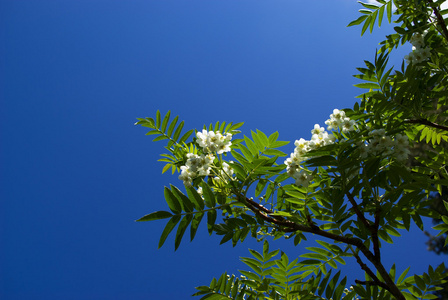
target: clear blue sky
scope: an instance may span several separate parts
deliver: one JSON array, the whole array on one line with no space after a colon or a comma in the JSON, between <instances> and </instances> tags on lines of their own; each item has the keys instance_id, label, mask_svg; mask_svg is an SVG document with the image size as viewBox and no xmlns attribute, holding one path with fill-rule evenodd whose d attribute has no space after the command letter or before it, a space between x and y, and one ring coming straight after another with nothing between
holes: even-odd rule
<instances>
[{"instance_id":1,"label":"clear blue sky","mask_svg":"<svg viewBox=\"0 0 448 300\"><path fill-rule=\"evenodd\" d=\"M189 299L196 286L205 284L223 272L235 273L242 268L239 257L248 255L247 247L258 249L262 246L250 241L234 248L229 244L219 246L220 237L209 237L203 225L192 244L186 238L175 253L171 237L159 251L156 244L166 222L137 223L133 221L150 212L166 209L162 187L171 183L181 186L176 176L161 173L163 164L156 162L164 144L151 143L144 129L133 125L136 117L154 116L157 109L165 113L168 109L186 121L186 127L193 128L217 121L246 121L243 132L258 129L268 133L279 130L281 139L293 141L301 137L308 138L314 123L323 123L334 108L351 107L359 90L352 86L358 82L352 76L365 59L373 59L375 48L387 30L378 30L377 34L360 37L360 28L346 28L347 24L358 16L355 0L328 0L314 1L292 0L273 1L261 0L117 1L113 0L27 1L0 0L0 159L0 299ZM423 233L414 231L402 241L384 250L387 265L396 260L400 271L412 265L412 273L421 273L428 262L435 264L447 259L427 252ZM271 243L272 248L282 247L291 258L304 252L305 244L295 248L291 241ZM357 266L350 263L347 273L351 279L362 277ZM398 54L403 55L411 48L407 46ZM293 152L293 144L283 151Z\"/></svg>"}]
</instances>

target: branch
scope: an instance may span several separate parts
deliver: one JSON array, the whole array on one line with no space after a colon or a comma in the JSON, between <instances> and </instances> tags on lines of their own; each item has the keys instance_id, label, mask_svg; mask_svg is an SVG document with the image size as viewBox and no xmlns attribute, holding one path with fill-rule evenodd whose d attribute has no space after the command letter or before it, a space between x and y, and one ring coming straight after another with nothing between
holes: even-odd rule
<instances>
[{"instance_id":1,"label":"branch","mask_svg":"<svg viewBox=\"0 0 448 300\"><path fill-rule=\"evenodd\" d=\"M385 268L377 258L364 244L361 239L353 237L342 236L322 230L317 226L313 224L306 225L294 223L279 216L271 216L269 215L275 213L241 194L236 193L237 199L261 218L266 221L281 226L284 232L292 232L299 231L311 233L357 247L363 254L375 267L385 282L385 284L377 279L378 285L386 289L399 300L405 300L404 296L389 275ZM373 278L376 278L371 269L369 276Z\"/></svg>"},{"instance_id":2,"label":"branch","mask_svg":"<svg viewBox=\"0 0 448 300\"><path fill-rule=\"evenodd\" d=\"M252 200L240 194L237 194L237 198L251 210L265 221L273 223L282 227L284 232L290 232L301 231L315 234L335 240L344 243L355 246L359 248L364 248L360 250L366 255L364 252L365 251L370 258L368 258L369 260L374 258L373 254L370 252L360 239L351 237L342 236L324 231L317 226L313 224L308 225L298 224L291 221L287 220L280 216L271 216L269 215L275 213Z\"/></svg>"},{"instance_id":3,"label":"branch","mask_svg":"<svg viewBox=\"0 0 448 300\"><path fill-rule=\"evenodd\" d=\"M439 24L446 40L448 41L448 31L447 26L442 16L432 0L428 0L429 3L433 10L433 11L437 18Z\"/></svg>"},{"instance_id":4,"label":"branch","mask_svg":"<svg viewBox=\"0 0 448 300\"><path fill-rule=\"evenodd\" d=\"M371 229L371 224L370 226L369 222L364 216L359 209L357 204L353 196L348 192L346 194L358 218L358 220L362 222L367 229Z\"/></svg>"},{"instance_id":5,"label":"branch","mask_svg":"<svg viewBox=\"0 0 448 300\"><path fill-rule=\"evenodd\" d=\"M418 124L427 125L427 126L439 129L446 131L448 131L448 126L441 125L433 122L431 122L425 119L408 119L404 121L405 123Z\"/></svg>"},{"instance_id":6,"label":"branch","mask_svg":"<svg viewBox=\"0 0 448 300\"><path fill-rule=\"evenodd\" d=\"M376 211L375 214L375 222L372 226L359 209L357 204L353 196L348 192L346 194L358 218L358 220L362 222L367 229L370 230L372 237L373 247L374 251L374 255L379 263L380 259L379 240L378 237L379 219L380 207L378 206Z\"/></svg>"},{"instance_id":7,"label":"branch","mask_svg":"<svg viewBox=\"0 0 448 300\"><path fill-rule=\"evenodd\" d=\"M389 291L390 293L390 291L387 285L382 282L372 281L361 281L356 279L355 282L355 283L363 285L376 285L381 287Z\"/></svg>"},{"instance_id":8,"label":"branch","mask_svg":"<svg viewBox=\"0 0 448 300\"><path fill-rule=\"evenodd\" d=\"M375 218L374 225L371 229L372 233L372 239L374 251L374 253L379 262L381 260L379 246L379 241L378 234L380 217L381 209L379 204L378 203L375 212Z\"/></svg>"},{"instance_id":9,"label":"branch","mask_svg":"<svg viewBox=\"0 0 448 300\"><path fill-rule=\"evenodd\" d=\"M373 280L374 284L382 287L389 291L390 291L389 287L379 280L375 274L373 272L361 259L357 253L354 253L354 255L358 263L361 267Z\"/></svg>"}]
</instances>

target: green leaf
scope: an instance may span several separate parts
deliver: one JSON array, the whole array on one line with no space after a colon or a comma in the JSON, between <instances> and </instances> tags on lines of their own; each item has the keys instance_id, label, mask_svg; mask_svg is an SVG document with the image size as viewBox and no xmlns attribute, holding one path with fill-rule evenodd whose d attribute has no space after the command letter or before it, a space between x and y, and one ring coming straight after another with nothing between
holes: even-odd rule
<instances>
[{"instance_id":1,"label":"green leaf","mask_svg":"<svg viewBox=\"0 0 448 300\"><path fill-rule=\"evenodd\" d=\"M209 186L205 181L202 181L200 185L201 185L205 202L206 206L210 208L211 208L215 207L216 203L215 197L213 192Z\"/></svg>"},{"instance_id":2,"label":"green leaf","mask_svg":"<svg viewBox=\"0 0 448 300\"><path fill-rule=\"evenodd\" d=\"M390 237L386 232L385 230L379 230L378 232L378 236L383 240L389 243L393 244L393 240Z\"/></svg>"},{"instance_id":3,"label":"green leaf","mask_svg":"<svg viewBox=\"0 0 448 300\"><path fill-rule=\"evenodd\" d=\"M279 135L279 134L277 131L273 133L269 136L268 141L269 139L269 145L271 145L278 139Z\"/></svg>"},{"instance_id":4,"label":"green leaf","mask_svg":"<svg viewBox=\"0 0 448 300\"><path fill-rule=\"evenodd\" d=\"M159 136L153 139L154 142L168 139L166 136L162 135Z\"/></svg>"},{"instance_id":5,"label":"green leaf","mask_svg":"<svg viewBox=\"0 0 448 300\"><path fill-rule=\"evenodd\" d=\"M262 152L266 155L270 155L282 157L287 156L287 154L279 150L275 149L267 149Z\"/></svg>"},{"instance_id":6,"label":"green leaf","mask_svg":"<svg viewBox=\"0 0 448 300\"><path fill-rule=\"evenodd\" d=\"M386 6L387 10L387 14L388 22L391 23L392 19L392 7L393 1L389 1Z\"/></svg>"},{"instance_id":7,"label":"green leaf","mask_svg":"<svg viewBox=\"0 0 448 300\"><path fill-rule=\"evenodd\" d=\"M161 248L163 245L166 239L171 232L177 224L180 221L181 217L180 215L174 215L168 222L164 229L160 238L158 248Z\"/></svg>"},{"instance_id":8,"label":"green leaf","mask_svg":"<svg viewBox=\"0 0 448 300\"><path fill-rule=\"evenodd\" d=\"M204 215L203 213L196 213L194 216L192 222L191 220L190 234L190 238L191 242L193 240L195 236L199 225Z\"/></svg>"},{"instance_id":9,"label":"green leaf","mask_svg":"<svg viewBox=\"0 0 448 300\"><path fill-rule=\"evenodd\" d=\"M171 211L176 214L181 212L182 210L181 206L176 197L169 188L165 187L164 192L165 199Z\"/></svg>"},{"instance_id":10,"label":"green leaf","mask_svg":"<svg viewBox=\"0 0 448 300\"><path fill-rule=\"evenodd\" d=\"M361 15L359 18L351 22L347 25L347 27L351 27L352 26L361 24L368 16L366 15Z\"/></svg>"},{"instance_id":11,"label":"green leaf","mask_svg":"<svg viewBox=\"0 0 448 300\"><path fill-rule=\"evenodd\" d=\"M263 143L260 138L255 132L251 131L251 135L253 140L254 140L256 147L259 151L263 151L265 147L263 144Z\"/></svg>"},{"instance_id":12,"label":"green leaf","mask_svg":"<svg viewBox=\"0 0 448 300\"><path fill-rule=\"evenodd\" d=\"M185 142L194 131L192 128L191 130L187 131L178 141L178 143L183 144L181 143Z\"/></svg>"},{"instance_id":13,"label":"green leaf","mask_svg":"<svg viewBox=\"0 0 448 300\"><path fill-rule=\"evenodd\" d=\"M268 137L261 131L257 129L257 134L261 142L264 147L268 147L270 143Z\"/></svg>"},{"instance_id":14,"label":"green leaf","mask_svg":"<svg viewBox=\"0 0 448 300\"><path fill-rule=\"evenodd\" d=\"M248 138L249 137L244 136L244 139L249 150L253 156L256 156L258 153L258 149L255 143Z\"/></svg>"},{"instance_id":15,"label":"green leaf","mask_svg":"<svg viewBox=\"0 0 448 300\"><path fill-rule=\"evenodd\" d=\"M410 267L408 267L399 277L397 281L398 284L401 284L404 280L405 279L407 274L410 269Z\"/></svg>"},{"instance_id":16,"label":"green leaf","mask_svg":"<svg viewBox=\"0 0 448 300\"><path fill-rule=\"evenodd\" d=\"M423 291L425 290L426 286L426 285L423 279L416 275L414 275L414 279L416 283L418 288Z\"/></svg>"},{"instance_id":17,"label":"green leaf","mask_svg":"<svg viewBox=\"0 0 448 300\"><path fill-rule=\"evenodd\" d=\"M313 259L317 259L319 260L326 261L328 258L327 257L321 254L317 253L307 253L299 256L301 257Z\"/></svg>"},{"instance_id":18,"label":"green leaf","mask_svg":"<svg viewBox=\"0 0 448 300\"><path fill-rule=\"evenodd\" d=\"M163 120L161 127L161 131L164 132L166 131L166 129L170 116L170 111L168 111Z\"/></svg>"},{"instance_id":19,"label":"green leaf","mask_svg":"<svg viewBox=\"0 0 448 300\"><path fill-rule=\"evenodd\" d=\"M173 140L177 141L179 137L184 125L184 121L182 121L177 127L172 138L173 138Z\"/></svg>"},{"instance_id":20,"label":"green leaf","mask_svg":"<svg viewBox=\"0 0 448 300\"><path fill-rule=\"evenodd\" d=\"M213 233L213 230L217 215L216 210L212 210L207 212L207 225L208 231L210 235Z\"/></svg>"},{"instance_id":21,"label":"green leaf","mask_svg":"<svg viewBox=\"0 0 448 300\"><path fill-rule=\"evenodd\" d=\"M254 250L250 249L248 249L251 254L257 259L262 262L264 261L263 256L258 252Z\"/></svg>"},{"instance_id":22,"label":"green leaf","mask_svg":"<svg viewBox=\"0 0 448 300\"><path fill-rule=\"evenodd\" d=\"M176 116L171 123L168 129L167 135L171 137L173 131L176 125L178 120L178 116Z\"/></svg>"},{"instance_id":23,"label":"green leaf","mask_svg":"<svg viewBox=\"0 0 448 300\"><path fill-rule=\"evenodd\" d=\"M186 214L188 215L185 215L181 222L179 224L176 235L175 240L175 250L177 250L179 246L186 229L190 223L193 217L191 214Z\"/></svg>"},{"instance_id":24,"label":"green leaf","mask_svg":"<svg viewBox=\"0 0 448 300\"><path fill-rule=\"evenodd\" d=\"M183 211L188 212L192 212L194 209L193 203L189 200L189 198L182 193L178 188L173 185L170 185L171 189L173 193L178 199Z\"/></svg>"},{"instance_id":25,"label":"green leaf","mask_svg":"<svg viewBox=\"0 0 448 300\"><path fill-rule=\"evenodd\" d=\"M204 208L204 201L195 188L191 187L187 187L186 189L187 193L188 196L191 201L196 209L199 210L205 209Z\"/></svg>"},{"instance_id":26,"label":"green leaf","mask_svg":"<svg viewBox=\"0 0 448 300\"><path fill-rule=\"evenodd\" d=\"M370 19L371 21L370 15L368 15L366 20L365 21L361 31L361 36L363 35L369 26L370 24ZM360 11L362 11L361 9Z\"/></svg>"},{"instance_id":27,"label":"green leaf","mask_svg":"<svg viewBox=\"0 0 448 300\"><path fill-rule=\"evenodd\" d=\"M254 158L250 150L243 145L241 144L237 146L241 151L244 156L244 160L251 162L255 159ZM240 163L244 165L244 161L240 160L236 157L234 156ZM233 152L232 153L233 155Z\"/></svg>"},{"instance_id":28,"label":"green leaf","mask_svg":"<svg viewBox=\"0 0 448 300\"><path fill-rule=\"evenodd\" d=\"M354 86L359 88L368 89L380 89L380 86L378 84L371 82L362 82L364 83L355 84Z\"/></svg>"},{"instance_id":29,"label":"green leaf","mask_svg":"<svg viewBox=\"0 0 448 300\"><path fill-rule=\"evenodd\" d=\"M136 220L137 222L148 221L156 220L161 219L169 218L173 216L170 212L164 211L157 211L144 216L137 220Z\"/></svg>"},{"instance_id":30,"label":"green leaf","mask_svg":"<svg viewBox=\"0 0 448 300\"><path fill-rule=\"evenodd\" d=\"M378 27L381 27L382 23L382 22L384 11L385 6L383 6L379 9L378 22Z\"/></svg>"},{"instance_id":31,"label":"green leaf","mask_svg":"<svg viewBox=\"0 0 448 300\"><path fill-rule=\"evenodd\" d=\"M357 2L362 5L364 7L369 9L373 9L375 10L379 8L379 6L372 4L364 3L360 1Z\"/></svg>"},{"instance_id":32,"label":"green leaf","mask_svg":"<svg viewBox=\"0 0 448 300\"><path fill-rule=\"evenodd\" d=\"M161 115L159 110L157 110L156 115L156 126L159 130L161 123Z\"/></svg>"}]
</instances>

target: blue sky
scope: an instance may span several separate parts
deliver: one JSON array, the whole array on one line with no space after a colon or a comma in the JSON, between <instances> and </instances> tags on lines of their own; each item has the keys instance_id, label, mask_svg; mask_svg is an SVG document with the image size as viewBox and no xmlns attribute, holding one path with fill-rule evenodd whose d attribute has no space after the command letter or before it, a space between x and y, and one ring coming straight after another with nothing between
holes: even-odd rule
<instances>
[{"instance_id":1,"label":"blue sky","mask_svg":"<svg viewBox=\"0 0 448 300\"><path fill-rule=\"evenodd\" d=\"M281 140L308 139L314 123L323 123L334 108L351 107L360 91L352 86L358 82L352 76L365 59L373 60L376 45L388 31L387 27L361 38L359 28L346 28L347 24L358 16L359 5L354 0L331 0L311 1L293 0L271 1L265 0L113 1L24 1L0 0L0 138L1 177L0 226L0 299L186 299L195 292L194 287L205 284L223 272L235 273L242 268L239 257L248 255L247 247L260 249L262 245L249 241L234 248L229 244L219 245L220 237L209 237L204 226L191 244L186 238L176 253L170 237L163 248L157 250L157 243L166 221L138 223L133 221L150 212L167 208L163 196L163 186L171 183L181 186L176 175L161 174L163 164L156 161L164 143L153 143L144 129L133 125L137 117L152 117L158 109L163 113L169 110L186 122L187 128L198 128L215 121L244 122L243 133L258 129L268 134L279 130ZM421 273L428 263L437 264L446 259L426 251L426 237L417 229L385 249L383 256L388 266L395 260L400 271L411 265L411 273ZM271 248L281 248L292 258L303 253L305 245L294 247L291 241L271 243ZM351 279L362 277L356 264L349 264L346 270ZM398 65L411 46L405 46L392 61ZM292 145L283 151L293 152Z\"/></svg>"}]
</instances>

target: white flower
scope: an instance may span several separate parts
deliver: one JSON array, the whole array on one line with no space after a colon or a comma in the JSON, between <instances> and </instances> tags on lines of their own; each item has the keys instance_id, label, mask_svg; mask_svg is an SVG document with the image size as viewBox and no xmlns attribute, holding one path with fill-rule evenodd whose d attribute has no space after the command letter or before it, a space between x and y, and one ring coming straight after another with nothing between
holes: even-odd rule
<instances>
[{"instance_id":1,"label":"white flower","mask_svg":"<svg viewBox=\"0 0 448 300\"><path fill-rule=\"evenodd\" d=\"M321 128L319 124L315 124L314 127L315 128L311 130L311 132L314 136L315 134L317 135L324 132L325 130L322 126Z\"/></svg>"},{"instance_id":2,"label":"white flower","mask_svg":"<svg viewBox=\"0 0 448 300\"><path fill-rule=\"evenodd\" d=\"M402 162L406 161L410 153L410 150L406 148L400 148L402 149L395 150L394 155L396 159L398 162Z\"/></svg>"},{"instance_id":3,"label":"white flower","mask_svg":"<svg viewBox=\"0 0 448 300\"><path fill-rule=\"evenodd\" d=\"M181 166L181 174L178 178L183 181L186 186L191 186L192 180L198 176L206 176L210 175L210 166L213 162L214 158L215 157L211 154L206 155L202 154L201 156L191 153L187 153L187 160L185 166Z\"/></svg>"},{"instance_id":4,"label":"white flower","mask_svg":"<svg viewBox=\"0 0 448 300\"><path fill-rule=\"evenodd\" d=\"M328 145L326 144L331 144L335 143L336 139L336 137L332 134L330 135L329 133L325 139L325 144Z\"/></svg>"},{"instance_id":5,"label":"white flower","mask_svg":"<svg viewBox=\"0 0 448 300\"><path fill-rule=\"evenodd\" d=\"M363 159L367 158L369 151L368 145L365 142L361 141L357 143L358 149L359 149L360 157Z\"/></svg>"},{"instance_id":6,"label":"white flower","mask_svg":"<svg viewBox=\"0 0 448 300\"><path fill-rule=\"evenodd\" d=\"M325 123L327 126L327 130L331 131L332 130L337 129L339 127L340 123L338 119L329 119L325 121Z\"/></svg>"},{"instance_id":7,"label":"white flower","mask_svg":"<svg viewBox=\"0 0 448 300\"><path fill-rule=\"evenodd\" d=\"M231 144L232 134L228 133L223 136L218 130L216 133L213 131L208 131L208 133L205 129L201 132L197 132L196 137L197 135L197 142L204 152L209 153L216 152L220 154L231 151Z\"/></svg>"},{"instance_id":8,"label":"white flower","mask_svg":"<svg viewBox=\"0 0 448 300\"><path fill-rule=\"evenodd\" d=\"M295 183L296 185L301 186L307 187L312 179L312 176L310 175L306 172L302 170L301 171L295 172L293 176L296 180Z\"/></svg>"},{"instance_id":9,"label":"white flower","mask_svg":"<svg viewBox=\"0 0 448 300\"><path fill-rule=\"evenodd\" d=\"M184 185L189 186L191 186L192 181L195 176L196 178L196 174L189 169L189 167L185 166L181 166L181 174L178 178L183 181Z\"/></svg>"},{"instance_id":10,"label":"white flower","mask_svg":"<svg viewBox=\"0 0 448 300\"><path fill-rule=\"evenodd\" d=\"M345 112L343 111L337 110L339 109L334 109L333 112L334 113L330 115L330 118L339 119L343 120L341 119L345 118Z\"/></svg>"},{"instance_id":11,"label":"white flower","mask_svg":"<svg viewBox=\"0 0 448 300\"><path fill-rule=\"evenodd\" d=\"M413 46L412 45L412 50L409 54L404 57L408 64L416 64L420 63L424 61L430 57L430 49L427 47L425 47L425 43L424 38L428 31L426 30L422 33L414 33L410 40L410 42Z\"/></svg>"},{"instance_id":12,"label":"white flower","mask_svg":"<svg viewBox=\"0 0 448 300\"><path fill-rule=\"evenodd\" d=\"M408 147L409 143L409 140L407 136L405 135L397 134L394 141L395 143L395 147Z\"/></svg>"},{"instance_id":13,"label":"white flower","mask_svg":"<svg viewBox=\"0 0 448 300\"><path fill-rule=\"evenodd\" d=\"M352 131L356 128L354 128L355 122L356 121L352 120L351 119L346 117L346 119L345 117L341 123L341 127L343 132L347 132Z\"/></svg>"},{"instance_id":14,"label":"white flower","mask_svg":"<svg viewBox=\"0 0 448 300\"><path fill-rule=\"evenodd\" d=\"M296 140L294 144L296 147L295 151L302 155L309 151L310 150L309 145L310 142L305 140L306 139L301 138L300 140Z\"/></svg>"},{"instance_id":15,"label":"white flower","mask_svg":"<svg viewBox=\"0 0 448 300\"><path fill-rule=\"evenodd\" d=\"M348 132L354 130L355 130L355 121L351 120L350 118L346 117L345 112L337 109L333 109L333 114L330 115L330 119L326 120L325 123L327 126L327 130L335 130L339 128L344 132Z\"/></svg>"}]
</instances>

